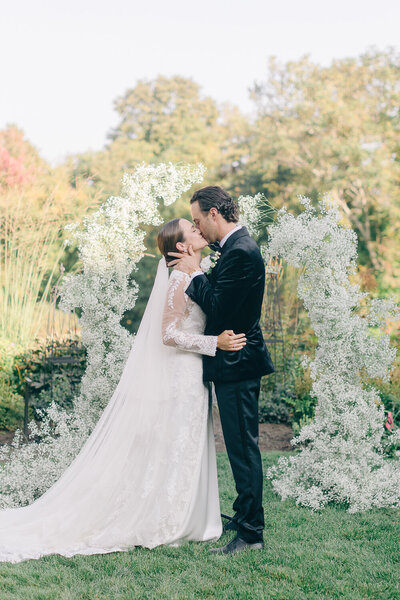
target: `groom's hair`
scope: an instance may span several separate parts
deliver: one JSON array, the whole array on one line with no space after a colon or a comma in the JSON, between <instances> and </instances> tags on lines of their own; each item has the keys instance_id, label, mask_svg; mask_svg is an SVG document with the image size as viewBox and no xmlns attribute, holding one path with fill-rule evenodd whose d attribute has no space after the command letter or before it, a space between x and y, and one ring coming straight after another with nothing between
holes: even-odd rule
<instances>
[{"instance_id":1,"label":"groom's hair","mask_svg":"<svg viewBox=\"0 0 400 600\"><path fill-rule=\"evenodd\" d=\"M222 188L218 186L207 186L195 192L191 198L190 203L198 202L202 212L208 213L211 208L215 207L218 211L227 222L238 222L239 218L237 205L231 196Z\"/></svg>"},{"instance_id":2,"label":"groom's hair","mask_svg":"<svg viewBox=\"0 0 400 600\"><path fill-rule=\"evenodd\" d=\"M160 251L164 256L167 264L172 261L177 259L172 256L168 256L168 252L177 252L176 243L184 241L184 233L179 224L180 218L175 218L165 224L159 232L157 237L157 241L158 247Z\"/></svg>"}]
</instances>

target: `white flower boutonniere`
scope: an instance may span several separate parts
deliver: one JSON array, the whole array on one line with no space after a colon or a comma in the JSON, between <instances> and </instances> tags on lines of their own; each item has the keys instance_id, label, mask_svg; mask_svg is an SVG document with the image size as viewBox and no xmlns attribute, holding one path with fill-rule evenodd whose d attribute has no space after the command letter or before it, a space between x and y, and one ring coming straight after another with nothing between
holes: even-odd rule
<instances>
[{"instance_id":1,"label":"white flower boutonniere","mask_svg":"<svg viewBox=\"0 0 400 600\"><path fill-rule=\"evenodd\" d=\"M207 275L210 275L212 270L215 266L217 262L221 255L222 254L218 251L217 251L213 254L209 255L202 259L200 266L201 270Z\"/></svg>"}]
</instances>

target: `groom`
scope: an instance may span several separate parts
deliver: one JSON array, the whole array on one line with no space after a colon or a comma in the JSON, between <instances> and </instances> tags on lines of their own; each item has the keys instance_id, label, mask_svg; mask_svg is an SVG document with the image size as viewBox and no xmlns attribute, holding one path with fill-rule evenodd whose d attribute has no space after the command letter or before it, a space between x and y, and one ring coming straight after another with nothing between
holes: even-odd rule
<instances>
[{"instance_id":1,"label":"groom","mask_svg":"<svg viewBox=\"0 0 400 600\"><path fill-rule=\"evenodd\" d=\"M233 505L235 514L224 530L231 529L236 530L237 536L225 546L211 550L212 552L233 553L245 548L260 549L264 547L263 540L264 518L262 503L263 476L261 459L258 443L258 400L261 376L272 373L274 369L269 353L265 345L259 323L265 283L265 269L259 248L245 227L239 225L236 205L227 192L218 186L209 186L196 191L191 200L191 209L193 220L203 236L221 255L215 255L209 278L200 270L198 260L190 249L188 255L169 253L180 259L169 263L192 277L185 293L204 310L207 317L205 335L218 335L224 330L230 330L234 333L245 333L247 342L241 351L224 351L218 350L215 357L203 356L203 378L205 382L214 382L223 433L238 495Z\"/></svg>"}]
</instances>

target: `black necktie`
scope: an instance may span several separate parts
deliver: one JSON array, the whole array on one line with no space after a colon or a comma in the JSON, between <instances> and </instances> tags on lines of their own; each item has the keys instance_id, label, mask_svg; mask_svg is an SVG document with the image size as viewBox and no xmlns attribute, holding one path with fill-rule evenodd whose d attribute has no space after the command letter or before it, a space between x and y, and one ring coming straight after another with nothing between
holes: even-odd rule
<instances>
[{"instance_id":1,"label":"black necktie","mask_svg":"<svg viewBox=\"0 0 400 600\"><path fill-rule=\"evenodd\" d=\"M218 251L220 252L221 251L221 247L218 241L216 241L216 242L208 244L211 250L215 252Z\"/></svg>"}]
</instances>

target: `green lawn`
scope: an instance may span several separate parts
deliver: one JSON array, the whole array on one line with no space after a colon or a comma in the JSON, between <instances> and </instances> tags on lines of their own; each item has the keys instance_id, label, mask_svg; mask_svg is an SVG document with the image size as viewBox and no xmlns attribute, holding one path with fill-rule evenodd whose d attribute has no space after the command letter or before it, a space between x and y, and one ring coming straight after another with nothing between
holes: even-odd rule
<instances>
[{"instance_id":1,"label":"green lawn","mask_svg":"<svg viewBox=\"0 0 400 600\"><path fill-rule=\"evenodd\" d=\"M271 490L270 482L266 481L264 499L266 521L265 551L247 551L231 557L209 554L208 550L213 544L189 543L179 548L161 547L151 550L137 548L130 552L68 559L57 556L46 557L38 561L28 561L15 565L0 563L0 600L40 600L199 599L245 599L313 600L342 598L348 600L365 598L391 600L400 599L400 557L399 532L400 510L376 510L357 515L350 515L342 508L328 508L320 514L313 514L307 509L299 508L291 501L282 502ZM233 483L226 455L218 454L220 482L221 510L229 514L234 493ZM263 453L265 468L277 459L280 453ZM227 542L234 534L225 534L222 540Z\"/></svg>"}]
</instances>

